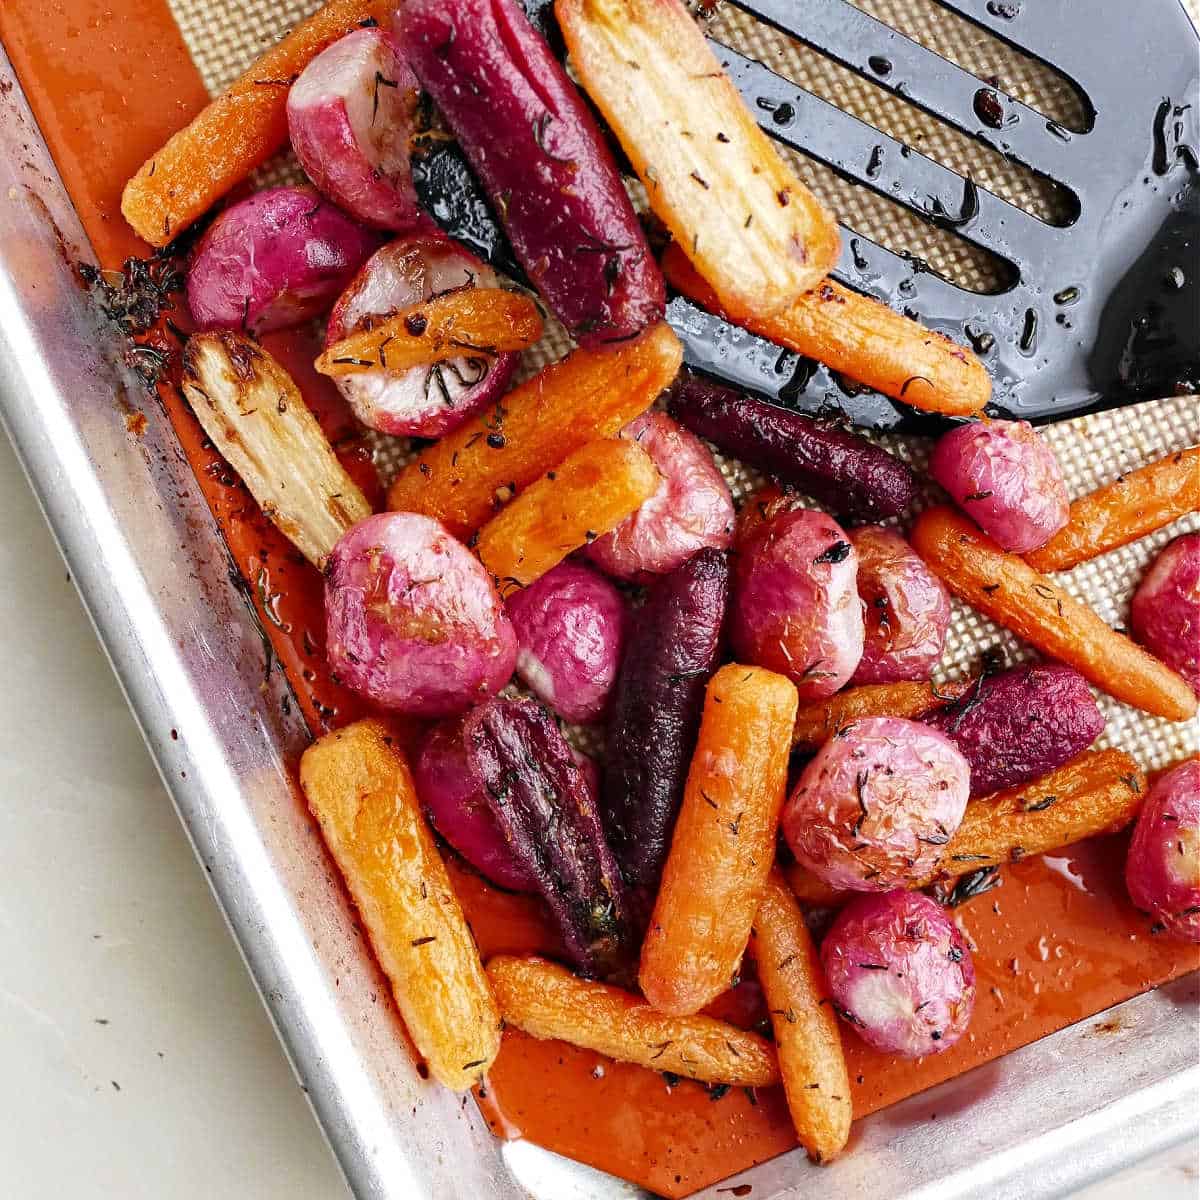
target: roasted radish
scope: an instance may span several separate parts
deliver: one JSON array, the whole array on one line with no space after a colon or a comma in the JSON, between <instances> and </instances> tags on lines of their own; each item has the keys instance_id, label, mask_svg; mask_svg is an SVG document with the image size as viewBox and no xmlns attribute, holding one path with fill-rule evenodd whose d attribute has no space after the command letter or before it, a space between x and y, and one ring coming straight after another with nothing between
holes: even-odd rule
<instances>
[{"instance_id":1,"label":"roasted radish","mask_svg":"<svg viewBox=\"0 0 1200 1200\"><path fill-rule=\"evenodd\" d=\"M441 362L402 370L381 367L336 377L337 385L363 423L381 432L403 436L439 437L454 429L491 403L507 386L517 362L517 355L469 351ZM369 259L334 306L327 325L326 344L331 345L357 331L366 329L397 310L463 289L497 287L497 279L492 270L461 247L434 233L401 238L383 247Z\"/></svg>"},{"instance_id":2,"label":"roasted radish","mask_svg":"<svg viewBox=\"0 0 1200 1200\"><path fill-rule=\"evenodd\" d=\"M516 670L520 679L535 695L565 719L576 724L598 721L605 713L621 659L627 621L626 602L616 588L598 572L571 561L561 563L526 588L517 591L507 600L507 610L516 634L518 647Z\"/></svg>"},{"instance_id":3,"label":"roasted radish","mask_svg":"<svg viewBox=\"0 0 1200 1200\"><path fill-rule=\"evenodd\" d=\"M313 188L283 187L259 192L225 210L213 221L196 250L187 279L187 303L194 319L202 329L225 328L255 335L308 321L326 309L380 242L379 237L321 198Z\"/></svg>"},{"instance_id":4,"label":"roasted radish","mask_svg":"<svg viewBox=\"0 0 1200 1200\"><path fill-rule=\"evenodd\" d=\"M835 1010L868 1044L883 1052L914 1059L946 1050L960 1038L969 1024L975 997L975 974L969 950L959 929L936 902L918 892L894 891L884 895L857 897L840 913L822 943L821 958Z\"/></svg>"},{"instance_id":5,"label":"roasted radish","mask_svg":"<svg viewBox=\"0 0 1200 1200\"><path fill-rule=\"evenodd\" d=\"M286 106L291 145L309 178L324 195L364 224L401 232L431 223L419 207L408 160L418 101L418 84L391 34L376 27L352 31L316 56L300 74L290 90Z\"/></svg>"},{"instance_id":6,"label":"roasted radish","mask_svg":"<svg viewBox=\"0 0 1200 1200\"><path fill-rule=\"evenodd\" d=\"M802 703L824 698L845 686L859 664L864 644L864 621L855 582L858 563L856 551L843 529L826 514L810 509L796 509L779 514L739 548L736 560L730 628L731 644L740 659L785 675L796 684Z\"/></svg>"},{"instance_id":7,"label":"roasted radish","mask_svg":"<svg viewBox=\"0 0 1200 1200\"><path fill-rule=\"evenodd\" d=\"M805 768L783 811L782 828L796 859L830 886L863 891L886 891L929 875L961 822L968 801L970 766L946 735L901 718L879 717L856 720L831 737Z\"/></svg>"},{"instance_id":8,"label":"roasted radish","mask_svg":"<svg viewBox=\"0 0 1200 1200\"><path fill-rule=\"evenodd\" d=\"M726 550L731 540L734 512L729 489L704 443L661 411L653 410L633 420L620 434L646 450L662 478L655 493L611 532L591 543L586 554L609 575L639 583L674 569L702 547Z\"/></svg>"},{"instance_id":9,"label":"roasted radish","mask_svg":"<svg viewBox=\"0 0 1200 1200\"><path fill-rule=\"evenodd\" d=\"M1161 552L1143 578L1131 602L1131 625L1135 638L1180 674L1200 696L1200 532L1179 536Z\"/></svg>"},{"instance_id":10,"label":"roasted radish","mask_svg":"<svg viewBox=\"0 0 1200 1200\"><path fill-rule=\"evenodd\" d=\"M863 610L865 633L864 652L850 682L859 685L928 679L942 652L951 614L949 592L910 545L896 531L879 526L863 526L847 534L858 555L857 587Z\"/></svg>"},{"instance_id":11,"label":"roasted radish","mask_svg":"<svg viewBox=\"0 0 1200 1200\"><path fill-rule=\"evenodd\" d=\"M457 714L501 689L511 676L516 656L515 635L491 580L476 558L436 520L413 513L390 513L373 516L353 527L336 545L326 567L327 658L338 679L381 706L414 716L437 717Z\"/></svg>"}]
</instances>

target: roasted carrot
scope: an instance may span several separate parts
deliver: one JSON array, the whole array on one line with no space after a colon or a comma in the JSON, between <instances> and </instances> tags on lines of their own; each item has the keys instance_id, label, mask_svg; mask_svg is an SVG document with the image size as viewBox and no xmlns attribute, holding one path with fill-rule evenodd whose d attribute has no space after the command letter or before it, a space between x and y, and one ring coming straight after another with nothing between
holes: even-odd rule
<instances>
[{"instance_id":1,"label":"roasted carrot","mask_svg":"<svg viewBox=\"0 0 1200 1200\"><path fill-rule=\"evenodd\" d=\"M480 528L512 493L526 487L587 442L613 435L647 408L676 375L682 362L682 347L669 326L661 322L636 339L612 349L576 351L503 397L497 408L464 425L424 451L398 475L388 494L390 508L418 512L441 519L457 536L466 536Z\"/></svg>"},{"instance_id":2,"label":"roasted carrot","mask_svg":"<svg viewBox=\"0 0 1200 1200\"><path fill-rule=\"evenodd\" d=\"M287 141L286 101L291 84L302 70L324 48L368 20L387 25L395 4L382 0L331 0L255 61L253 65L150 158L124 188L121 207L126 220L145 241L161 247L189 226Z\"/></svg>"},{"instance_id":3,"label":"roasted carrot","mask_svg":"<svg viewBox=\"0 0 1200 1200\"><path fill-rule=\"evenodd\" d=\"M836 223L811 192L792 173L754 119L681 0L556 0L555 9L573 64L583 84L610 125L647 190L650 204L732 311L742 314L776 312L819 283L838 258L839 237Z\"/></svg>"},{"instance_id":4,"label":"roasted carrot","mask_svg":"<svg viewBox=\"0 0 1200 1200\"><path fill-rule=\"evenodd\" d=\"M1027 563L1042 572L1062 571L1127 544L1158 529L1188 513L1200 510L1200 447L1195 447L1160 458L1072 502L1068 523L1043 546L1025 556Z\"/></svg>"},{"instance_id":5,"label":"roasted carrot","mask_svg":"<svg viewBox=\"0 0 1200 1200\"><path fill-rule=\"evenodd\" d=\"M708 685L700 730L659 891L642 951L639 979L642 992L655 1008L677 1016L696 1012L729 987L747 943L753 918L773 860L778 817L783 803L797 696L794 685L782 676L760 668L729 664L717 672Z\"/></svg>"},{"instance_id":6,"label":"roasted carrot","mask_svg":"<svg viewBox=\"0 0 1200 1200\"><path fill-rule=\"evenodd\" d=\"M678 244L669 245L661 262L669 283L702 306L802 355L814 358L858 382L919 409L953 415L970 415L982 409L991 397L991 379L982 362L969 350L940 333L930 330L879 302L826 279L777 313L754 310L741 314L727 309Z\"/></svg>"},{"instance_id":7,"label":"roasted carrot","mask_svg":"<svg viewBox=\"0 0 1200 1200\"><path fill-rule=\"evenodd\" d=\"M578 978L560 966L536 957L494 956L486 968L506 1024L540 1039L557 1039L601 1053L611 1058L711 1083L750 1087L769 1086L779 1082L778 1064L769 1042L757 1035L708 1016L668 1016L657 1011L641 998L615 987Z\"/></svg>"},{"instance_id":8,"label":"roasted carrot","mask_svg":"<svg viewBox=\"0 0 1200 1200\"><path fill-rule=\"evenodd\" d=\"M1135 707L1172 720L1187 720L1197 713L1197 698L1186 681L1129 639L1109 628L1092 609L1069 596L1065 591L1020 558L1002 550L966 517L944 505L926 510L917 519L910 538L918 552L956 595L1033 645L1046 656L1073 666L1098 688Z\"/></svg>"},{"instance_id":9,"label":"roasted carrot","mask_svg":"<svg viewBox=\"0 0 1200 1200\"><path fill-rule=\"evenodd\" d=\"M423 819L409 768L382 722L367 719L327 735L309 747L301 759L300 776L305 795L355 903L411 1037L437 1080L455 1090L464 1091L482 1078L497 1054L500 1042L500 1016L474 942L433 837Z\"/></svg>"},{"instance_id":10,"label":"roasted carrot","mask_svg":"<svg viewBox=\"0 0 1200 1200\"><path fill-rule=\"evenodd\" d=\"M758 976L771 1017L784 1092L797 1134L813 1162L828 1163L844 1148L849 1135L852 1112L848 1073L835 1014L828 998L821 962L799 907L777 870L771 871L753 923L755 957Z\"/></svg>"},{"instance_id":11,"label":"roasted carrot","mask_svg":"<svg viewBox=\"0 0 1200 1200\"><path fill-rule=\"evenodd\" d=\"M507 595L533 582L577 549L616 527L656 491L661 478L650 456L634 442L624 439L608 439L589 443L563 460L557 467L525 490L479 531L476 547L479 558L496 579L502 595Z\"/></svg>"},{"instance_id":12,"label":"roasted carrot","mask_svg":"<svg viewBox=\"0 0 1200 1200\"><path fill-rule=\"evenodd\" d=\"M961 697L972 684L965 682L948 683L940 686L925 682L897 682L859 686L836 694L825 700L802 706L798 711L794 733L794 744L797 749L814 750L852 721L871 716L887 716L918 719Z\"/></svg>"},{"instance_id":13,"label":"roasted carrot","mask_svg":"<svg viewBox=\"0 0 1200 1200\"><path fill-rule=\"evenodd\" d=\"M543 324L535 304L526 296L496 288L469 288L406 307L367 329L355 333L327 347L314 363L318 372L333 376L353 374L380 368L399 371L464 355L494 356L499 353L524 349L540 339Z\"/></svg>"},{"instance_id":14,"label":"roasted carrot","mask_svg":"<svg viewBox=\"0 0 1200 1200\"><path fill-rule=\"evenodd\" d=\"M1131 756L1114 749L1085 752L1033 784L1006 790L969 802L961 824L944 851L936 873L911 885L924 887L935 880L952 879L979 869L1046 853L1094 835L1117 831L1134 819L1146 789L1146 777ZM798 900L811 905L836 904L848 894L832 889L800 865L789 868L788 880Z\"/></svg>"}]
</instances>

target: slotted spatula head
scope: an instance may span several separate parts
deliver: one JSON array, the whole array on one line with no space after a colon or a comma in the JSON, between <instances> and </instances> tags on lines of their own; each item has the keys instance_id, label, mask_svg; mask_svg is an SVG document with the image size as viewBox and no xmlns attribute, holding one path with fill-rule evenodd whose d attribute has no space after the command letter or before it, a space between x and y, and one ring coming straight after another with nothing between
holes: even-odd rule
<instances>
[{"instance_id":1,"label":"slotted spatula head","mask_svg":"<svg viewBox=\"0 0 1200 1200\"><path fill-rule=\"evenodd\" d=\"M994 377L993 413L1046 421L1182 389L1200 390L1200 43L1179 0L939 0L939 4L1064 75L1081 93L1086 128L1074 133L844 0L736 0L736 6L1068 191L1073 200L1073 221L1052 226L722 43L710 43L766 133L1008 263L1012 284L994 295L970 291L845 226L837 278L976 348ZM690 366L804 412L840 411L861 426L916 430L931 427L931 419L887 398L848 387L826 369L714 317L680 296L667 309ZM500 230L455 148L442 145L417 166L427 205L445 228L511 274L516 268ZM535 18L546 28L548 5L532 0Z\"/></svg>"}]
</instances>

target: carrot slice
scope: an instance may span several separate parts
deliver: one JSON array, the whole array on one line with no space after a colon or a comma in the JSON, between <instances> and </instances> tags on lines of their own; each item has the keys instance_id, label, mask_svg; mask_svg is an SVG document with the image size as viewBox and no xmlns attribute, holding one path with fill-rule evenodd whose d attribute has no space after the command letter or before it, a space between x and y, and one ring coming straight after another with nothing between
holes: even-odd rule
<instances>
[{"instance_id":1,"label":"carrot slice","mask_svg":"<svg viewBox=\"0 0 1200 1200\"><path fill-rule=\"evenodd\" d=\"M717 672L708 685L700 731L659 892L641 955L639 984L648 1001L662 1012L678 1015L696 1012L728 988L746 947L752 921L773 860L776 831L784 794L797 697L794 685L782 676L760 668L729 664Z\"/></svg>"},{"instance_id":2,"label":"carrot slice","mask_svg":"<svg viewBox=\"0 0 1200 1200\"><path fill-rule=\"evenodd\" d=\"M564 968L536 957L496 956L489 961L487 971L506 1024L541 1039L559 1039L622 1061L711 1083L750 1087L769 1086L779 1082L779 1068L769 1042L757 1035L708 1016L668 1016L656 1011L644 999L612 986L579 979Z\"/></svg>"},{"instance_id":3,"label":"carrot slice","mask_svg":"<svg viewBox=\"0 0 1200 1200\"><path fill-rule=\"evenodd\" d=\"M984 365L972 352L940 333L926 328L880 302L826 279L775 314L756 309L740 314L726 307L677 243L670 244L661 260L664 273L672 285L703 307L785 347L822 362L858 382L919 409L953 415L969 415L980 411L991 398L991 379Z\"/></svg>"},{"instance_id":4,"label":"carrot slice","mask_svg":"<svg viewBox=\"0 0 1200 1200\"><path fill-rule=\"evenodd\" d=\"M388 498L391 509L419 512L442 520L457 536L465 537L481 527L501 505L500 491L519 492L587 442L615 435L623 426L646 409L677 374L682 361L682 348L671 328L661 321L636 339L612 349L579 349L504 396L494 411L474 419L422 452L394 481Z\"/></svg>"},{"instance_id":5,"label":"carrot slice","mask_svg":"<svg viewBox=\"0 0 1200 1200\"><path fill-rule=\"evenodd\" d=\"M741 314L776 312L819 283L838 258L839 238L836 223L807 188L794 176L761 130L680 0L556 0L555 11L574 65L583 84L617 136L648 193L651 207L680 243L691 248L692 258L731 310Z\"/></svg>"},{"instance_id":6,"label":"carrot slice","mask_svg":"<svg viewBox=\"0 0 1200 1200\"><path fill-rule=\"evenodd\" d=\"M957 682L936 686L929 682L898 682L882 684L864 685L838 693L825 700L802 706L797 714L793 742L797 749L815 750L847 724L866 717L885 716L918 719L961 697L971 686L971 682Z\"/></svg>"},{"instance_id":7,"label":"carrot slice","mask_svg":"<svg viewBox=\"0 0 1200 1200\"><path fill-rule=\"evenodd\" d=\"M1009 789L969 802L961 825L947 846L935 874L909 885L922 888L935 880L952 879L989 866L995 866L1056 850L1090 836L1120 830L1134 819L1146 790L1146 777L1132 757L1113 748L1085 752L1031 785ZM838 904L848 893L835 891L801 865L790 867L787 878L797 898L808 905Z\"/></svg>"},{"instance_id":8,"label":"carrot slice","mask_svg":"<svg viewBox=\"0 0 1200 1200\"><path fill-rule=\"evenodd\" d=\"M307 64L328 45L369 20L386 26L395 4L379 0L331 0L263 55L140 168L123 190L121 209L127 221L144 240L155 246L163 246L202 215L286 142L288 134L286 104L290 85Z\"/></svg>"},{"instance_id":9,"label":"carrot slice","mask_svg":"<svg viewBox=\"0 0 1200 1200\"><path fill-rule=\"evenodd\" d=\"M1200 510L1200 447L1194 447L1156 460L1071 503L1069 521L1047 544L1025 556L1029 565L1042 572L1062 571L1127 544L1150 533L1191 512Z\"/></svg>"},{"instance_id":10,"label":"carrot slice","mask_svg":"<svg viewBox=\"0 0 1200 1200\"><path fill-rule=\"evenodd\" d=\"M433 837L423 819L409 768L383 723L367 719L326 735L306 750L300 764L301 785L361 917L411 1037L437 1080L456 1091L466 1090L482 1078L496 1056L500 1042L500 1017L472 936Z\"/></svg>"},{"instance_id":11,"label":"carrot slice","mask_svg":"<svg viewBox=\"0 0 1200 1200\"><path fill-rule=\"evenodd\" d=\"M567 457L555 469L531 485L480 530L475 549L486 568L494 575L502 595L506 596L533 582L577 549L616 527L656 491L662 479L649 455L634 442L622 438L592 442Z\"/></svg>"},{"instance_id":12,"label":"carrot slice","mask_svg":"<svg viewBox=\"0 0 1200 1200\"><path fill-rule=\"evenodd\" d=\"M926 510L917 518L910 540L919 553L954 593L988 616L1014 632L1049 657L1075 667L1096 686L1128 704L1174 721L1188 720L1197 713L1197 698L1186 681L1129 639L1113 630L1090 608L1076 600L1017 556L1004 552L964 516L945 505Z\"/></svg>"},{"instance_id":13,"label":"carrot slice","mask_svg":"<svg viewBox=\"0 0 1200 1200\"><path fill-rule=\"evenodd\" d=\"M542 321L535 304L528 297L496 288L470 288L400 309L370 328L355 333L327 347L314 363L317 372L335 377L381 369L400 371L468 354L494 357L501 352L521 350L535 343L542 334Z\"/></svg>"},{"instance_id":14,"label":"carrot slice","mask_svg":"<svg viewBox=\"0 0 1200 1200\"><path fill-rule=\"evenodd\" d=\"M777 870L771 871L754 920L754 952L760 981L771 1017L784 1090L797 1135L814 1162L827 1163L837 1156L848 1140L852 1114L849 1079L836 1018L829 1001L820 959L799 907Z\"/></svg>"}]
</instances>

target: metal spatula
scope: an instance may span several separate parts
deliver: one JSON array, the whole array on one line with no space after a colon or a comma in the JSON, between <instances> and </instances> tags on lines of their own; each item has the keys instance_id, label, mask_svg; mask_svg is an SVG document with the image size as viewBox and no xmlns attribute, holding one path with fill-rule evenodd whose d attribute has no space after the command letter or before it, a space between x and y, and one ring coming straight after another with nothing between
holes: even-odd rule
<instances>
[{"instance_id":1,"label":"metal spatula","mask_svg":"<svg viewBox=\"0 0 1200 1200\"><path fill-rule=\"evenodd\" d=\"M843 0L736 0L736 6L1070 191L1078 214L1064 228L1048 224L723 44L710 43L766 133L1009 263L1012 286L993 296L970 292L843 225L843 254L835 274L844 281L975 347L995 377L994 413L1046 421L1182 389L1200 390L1200 42L1178 0L936 0L942 5L1065 75L1081 92L1088 128L1074 133ZM931 419L883 396L850 388L824 368L714 317L680 296L667 309L690 366L804 412L840 411L856 424L889 429L929 429ZM456 148L442 144L418 164L418 184L426 204L446 229L511 274L515 267L500 230ZM549 6L534 1L543 22Z\"/></svg>"}]
</instances>

